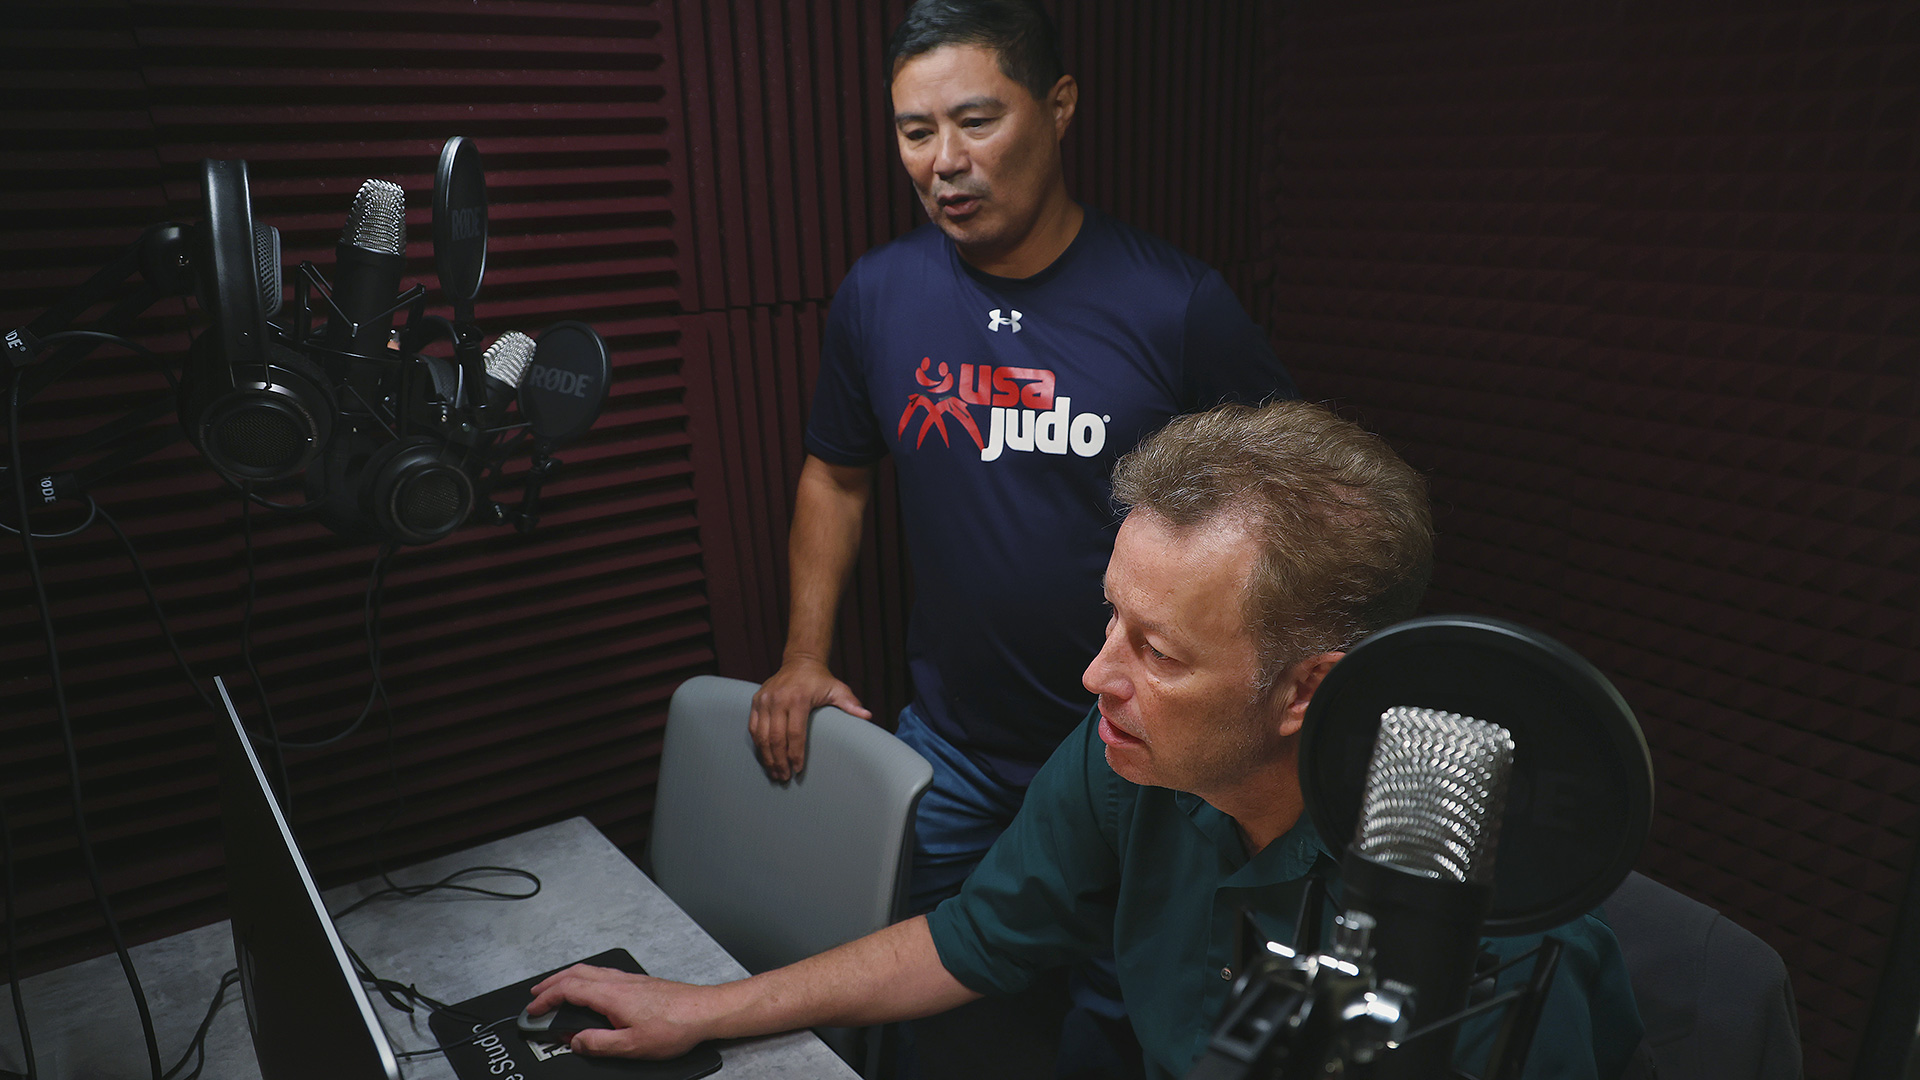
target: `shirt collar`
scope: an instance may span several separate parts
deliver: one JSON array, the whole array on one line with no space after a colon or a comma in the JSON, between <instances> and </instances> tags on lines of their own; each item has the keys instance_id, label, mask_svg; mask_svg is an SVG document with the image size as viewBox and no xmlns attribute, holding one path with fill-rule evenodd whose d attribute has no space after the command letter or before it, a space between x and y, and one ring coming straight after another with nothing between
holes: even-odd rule
<instances>
[{"instance_id":1,"label":"shirt collar","mask_svg":"<svg viewBox=\"0 0 1920 1080\"><path fill-rule=\"evenodd\" d=\"M1277 838L1251 858L1247 856L1239 827L1233 819L1198 796L1187 792L1175 792L1175 802L1196 828L1218 851L1224 864L1236 868L1221 884L1233 887L1257 887L1295 881L1306 876L1321 858L1334 862L1330 852L1305 812L1288 832Z\"/></svg>"}]
</instances>

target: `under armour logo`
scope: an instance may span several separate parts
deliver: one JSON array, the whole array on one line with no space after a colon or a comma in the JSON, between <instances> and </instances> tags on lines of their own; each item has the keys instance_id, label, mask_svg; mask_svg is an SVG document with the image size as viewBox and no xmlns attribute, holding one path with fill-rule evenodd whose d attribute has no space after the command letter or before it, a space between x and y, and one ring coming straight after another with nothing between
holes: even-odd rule
<instances>
[{"instance_id":1,"label":"under armour logo","mask_svg":"<svg viewBox=\"0 0 1920 1080\"><path fill-rule=\"evenodd\" d=\"M1002 316L1002 309L993 309L990 313L990 317L988 325L991 331L997 332L1004 326L1011 326L1012 332L1017 333L1021 330L1020 321L1023 315L1019 311L1010 309L1010 318Z\"/></svg>"}]
</instances>

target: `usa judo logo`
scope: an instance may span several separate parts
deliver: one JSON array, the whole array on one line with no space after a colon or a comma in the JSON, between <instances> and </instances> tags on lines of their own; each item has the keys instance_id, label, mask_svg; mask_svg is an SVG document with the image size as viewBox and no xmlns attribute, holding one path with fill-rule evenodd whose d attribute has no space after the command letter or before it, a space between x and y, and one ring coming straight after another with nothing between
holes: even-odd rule
<instances>
[{"instance_id":1,"label":"usa judo logo","mask_svg":"<svg viewBox=\"0 0 1920 1080\"><path fill-rule=\"evenodd\" d=\"M946 361L935 367L930 357L925 357L913 374L922 391L909 394L895 434L902 440L915 415L924 413L913 445L921 448L930 433L937 432L944 446L954 445L945 423L951 418L974 443L983 462L998 460L1006 450L1092 457L1103 449L1110 417L1089 412L1071 413L1072 397L1056 394L1057 375L1049 369L960 364L957 380ZM988 429L985 437L969 408L976 405L988 408ZM1007 321L1017 333L1019 312Z\"/></svg>"},{"instance_id":2,"label":"usa judo logo","mask_svg":"<svg viewBox=\"0 0 1920 1080\"><path fill-rule=\"evenodd\" d=\"M915 441L916 449L923 444L930 430L937 430L944 445L952 446L945 424L945 419L951 415L981 448L985 446L980 431L962 399L952 394L955 379L944 361L939 366L937 380L929 374L931 358L923 358L915 374L916 381L929 392L910 394L896 433L897 437L904 438L905 431L916 411L924 409L926 414ZM963 371L970 376L972 365L962 365Z\"/></svg>"}]
</instances>

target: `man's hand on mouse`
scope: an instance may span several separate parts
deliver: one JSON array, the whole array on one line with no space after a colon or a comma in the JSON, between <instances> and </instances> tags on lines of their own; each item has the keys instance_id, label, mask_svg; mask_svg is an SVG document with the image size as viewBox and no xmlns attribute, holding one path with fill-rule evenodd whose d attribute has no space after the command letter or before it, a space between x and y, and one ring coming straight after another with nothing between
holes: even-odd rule
<instances>
[{"instance_id":1,"label":"man's hand on mouse","mask_svg":"<svg viewBox=\"0 0 1920 1080\"><path fill-rule=\"evenodd\" d=\"M575 1053L665 1060L685 1053L708 1037L703 1028L689 1021L701 1013L694 1005L714 988L689 985L601 967L577 964L536 984L532 989L535 996L527 1011L537 1017L567 1001L598 1011L618 1025L612 1030L586 1030L574 1036L568 1044Z\"/></svg>"}]
</instances>

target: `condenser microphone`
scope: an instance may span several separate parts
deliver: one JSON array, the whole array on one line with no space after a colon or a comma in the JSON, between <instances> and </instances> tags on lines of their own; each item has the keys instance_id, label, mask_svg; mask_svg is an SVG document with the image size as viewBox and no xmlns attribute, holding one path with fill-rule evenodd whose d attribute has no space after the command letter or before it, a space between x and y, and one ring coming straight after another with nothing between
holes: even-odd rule
<instances>
[{"instance_id":1,"label":"condenser microphone","mask_svg":"<svg viewBox=\"0 0 1920 1080\"><path fill-rule=\"evenodd\" d=\"M1493 901L1493 866L1516 743L1504 727L1457 714L1404 706L1383 712L1362 798L1358 829L1342 863L1341 878L1345 910L1371 916L1374 968L1380 979L1402 983L1414 991L1412 1026L1417 1029L1454 1015L1466 1005L1483 927ZM1372 1075L1380 1080L1422 1080L1449 1075L1458 1029L1450 1025L1406 1042L1380 1058Z\"/></svg>"},{"instance_id":2,"label":"condenser microphone","mask_svg":"<svg viewBox=\"0 0 1920 1080\"><path fill-rule=\"evenodd\" d=\"M513 401L527 366L536 351L536 344L532 338L518 331L511 331L498 338L485 352L485 400L490 413L496 416Z\"/></svg>"},{"instance_id":3,"label":"condenser microphone","mask_svg":"<svg viewBox=\"0 0 1920 1080\"><path fill-rule=\"evenodd\" d=\"M367 356L382 356L393 322L392 313L406 261L405 192L398 184L369 178L355 195L336 252L336 269L332 284L332 300L338 311L325 328L321 341L327 348Z\"/></svg>"}]
</instances>

